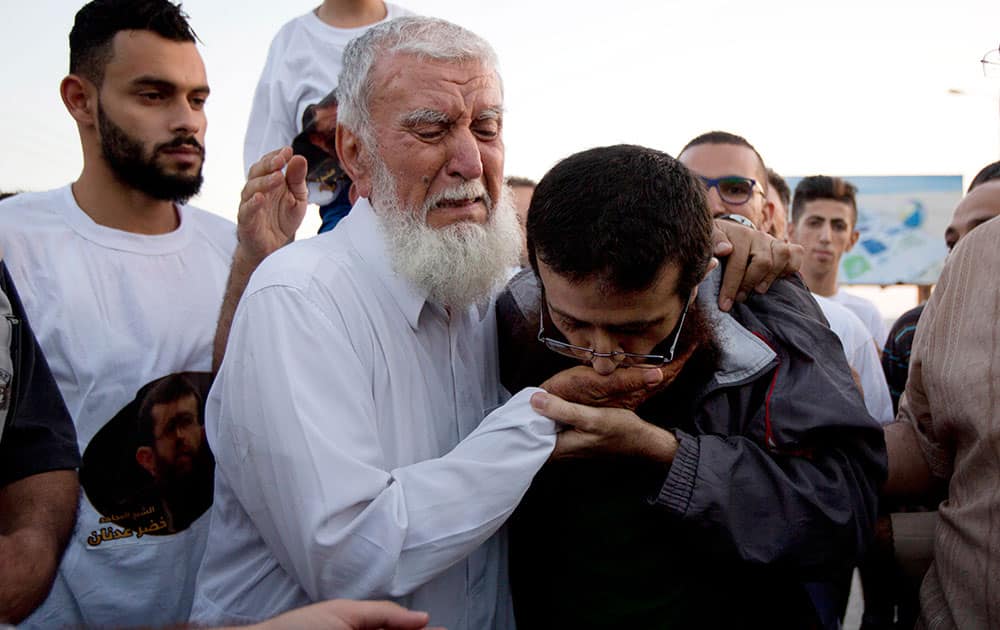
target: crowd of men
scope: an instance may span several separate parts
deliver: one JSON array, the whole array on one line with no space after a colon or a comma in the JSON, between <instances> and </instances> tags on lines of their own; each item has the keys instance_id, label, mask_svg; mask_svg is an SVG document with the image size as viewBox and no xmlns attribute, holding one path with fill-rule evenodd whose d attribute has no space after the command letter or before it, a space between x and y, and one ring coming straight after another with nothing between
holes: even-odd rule
<instances>
[{"instance_id":1,"label":"crowd of men","mask_svg":"<svg viewBox=\"0 0 1000 630\"><path fill-rule=\"evenodd\" d=\"M92 0L78 12L70 37L70 70L59 92L79 131L84 163L79 179L57 190L18 194L0 204L0 500L0 620L29 628L253 625L269 628L536 628L841 627L852 570L867 567L865 628L988 628L1000 617L1000 539L992 534L1000 509L998 308L1000 168L991 164L975 179L945 235L951 254L931 300L887 333L875 307L840 288L839 260L858 240L858 191L841 177L807 176L792 191L746 138L723 130L701 134L674 156L634 144L595 148L564 158L539 181L504 177L503 93L496 55L486 41L462 27L375 0L331 0L285 26L272 43L246 138L247 176L236 225L186 204L201 187L209 84L188 17L169 0ZM886 559L871 551L893 545L889 504L936 506L931 566L919 587L887 592ZM321 205L323 234L291 243L310 202Z\"/></svg>"}]
</instances>

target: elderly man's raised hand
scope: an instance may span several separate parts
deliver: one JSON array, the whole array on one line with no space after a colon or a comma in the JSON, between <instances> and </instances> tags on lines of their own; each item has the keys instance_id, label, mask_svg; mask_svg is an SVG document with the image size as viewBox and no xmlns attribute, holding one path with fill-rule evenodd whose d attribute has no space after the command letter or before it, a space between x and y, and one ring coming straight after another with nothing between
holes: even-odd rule
<instances>
[{"instance_id":1,"label":"elderly man's raised hand","mask_svg":"<svg viewBox=\"0 0 1000 630\"><path fill-rule=\"evenodd\" d=\"M715 257L729 257L719 293L719 308L727 312L735 301L743 301L754 291L765 293L777 277L797 272L801 266L804 253L801 246L784 242L767 234L727 220L716 220L713 238Z\"/></svg>"},{"instance_id":2,"label":"elderly man's raised hand","mask_svg":"<svg viewBox=\"0 0 1000 630\"><path fill-rule=\"evenodd\" d=\"M306 160L301 156L293 156L291 147L285 147L265 155L251 167L246 184L243 189L238 214L238 234L239 246L238 255L245 257L247 262L255 265L271 253L294 239L295 233L302 221L308 205L308 191L305 179L307 170Z\"/></svg>"},{"instance_id":3,"label":"elderly man's raised hand","mask_svg":"<svg viewBox=\"0 0 1000 630\"><path fill-rule=\"evenodd\" d=\"M307 161L301 156L293 156L291 148L285 147L267 154L251 167L241 197L237 225L238 246L234 255L213 344L213 374L218 370L222 360L236 307L256 267L270 254L293 240L296 232L304 217L308 202L308 191L306 183Z\"/></svg>"}]
</instances>

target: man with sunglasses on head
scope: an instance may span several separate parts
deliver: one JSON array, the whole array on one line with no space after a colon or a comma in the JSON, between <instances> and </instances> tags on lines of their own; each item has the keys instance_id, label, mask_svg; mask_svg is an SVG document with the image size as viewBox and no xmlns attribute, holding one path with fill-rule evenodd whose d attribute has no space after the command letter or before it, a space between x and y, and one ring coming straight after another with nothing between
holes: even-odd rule
<instances>
[{"instance_id":1,"label":"man with sunglasses on head","mask_svg":"<svg viewBox=\"0 0 1000 630\"><path fill-rule=\"evenodd\" d=\"M498 302L502 379L509 390L540 384L566 368L610 374L621 368L662 372L662 383L648 397L622 409L581 407L544 391L532 395L533 408L564 425L551 459L534 480L511 522L511 575L518 628L816 627L822 623L805 584L837 575L857 558L874 523L876 488L885 475L885 449L881 430L865 411L835 336L821 324L818 310L798 276L778 280L764 296L756 294L724 314L716 303L719 274L710 258L712 218L699 182L680 162L661 152L632 145L588 150L560 162L537 186L528 215L527 234L531 270L516 277Z\"/></svg>"}]
</instances>

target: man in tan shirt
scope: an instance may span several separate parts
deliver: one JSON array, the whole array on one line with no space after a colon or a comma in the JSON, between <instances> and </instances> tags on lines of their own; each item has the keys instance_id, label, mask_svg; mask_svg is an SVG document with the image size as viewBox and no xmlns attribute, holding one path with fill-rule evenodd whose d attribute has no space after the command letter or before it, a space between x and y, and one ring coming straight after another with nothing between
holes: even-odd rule
<instances>
[{"instance_id":1,"label":"man in tan shirt","mask_svg":"<svg viewBox=\"0 0 1000 630\"><path fill-rule=\"evenodd\" d=\"M885 427L890 469L885 495L919 495L929 492L936 483L947 483L948 496L939 509L940 519L935 531L934 561L921 586L921 612L917 628L988 628L1000 625L1000 537L995 533L1000 530L1000 322L996 319L1000 303L1000 286L995 279L1000 266L1000 219L993 219L963 238L951 254L937 286L921 318L913 346L908 384L901 400L897 422Z\"/></svg>"}]
</instances>

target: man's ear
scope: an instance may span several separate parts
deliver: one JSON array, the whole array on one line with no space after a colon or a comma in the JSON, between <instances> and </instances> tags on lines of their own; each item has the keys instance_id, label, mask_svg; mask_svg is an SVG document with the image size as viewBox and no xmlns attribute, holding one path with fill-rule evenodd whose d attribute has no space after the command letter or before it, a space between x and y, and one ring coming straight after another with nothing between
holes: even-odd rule
<instances>
[{"instance_id":1,"label":"man's ear","mask_svg":"<svg viewBox=\"0 0 1000 630\"><path fill-rule=\"evenodd\" d=\"M97 88L91 81L77 75L71 74L65 77L60 84L60 95L66 108L74 119L82 126L95 126L97 119Z\"/></svg>"},{"instance_id":2,"label":"man's ear","mask_svg":"<svg viewBox=\"0 0 1000 630\"><path fill-rule=\"evenodd\" d=\"M852 233L846 248L845 247L845 252L850 251L859 239L859 232L856 230L852 230Z\"/></svg>"},{"instance_id":3,"label":"man's ear","mask_svg":"<svg viewBox=\"0 0 1000 630\"><path fill-rule=\"evenodd\" d=\"M339 161L353 182L353 188L358 196L369 198L372 190L372 176L370 164L371 158L367 153L365 145L354 132L339 123L336 128L336 150Z\"/></svg>"},{"instance_id":4,"label":"man's ear","mask_svg":"<svg viewBox=\"0 0 1000 630\"><path fill-rule=\"evenodd\" d=\"M766 199L761 209L762 215L761 225L757 226L759 230L769 234L773 225L773 217L775 209L774 203Z\"/></svg>"},{"instance_id":5,"label":"man's ear","mask_svg":"<svg viewBox=\"0 0 1000 630\"><path fill-rule=\"evenodd\" d=\"M141 446L137 448L135 455L136 462L150 474L150 475L155 477L155 466L154 455L151 447L147 446Z\"/></svg>"},{"instance_id":6,"label":"man's ear","mask_svg":"<svg viewBox=\"0 0 1000 630\"><path fill-rule=\"evenodd\" d=\"M796 243L796 224L790 220L790 216L786 226L788 240L793 243Z\"/></svg>"}]
</instances>

